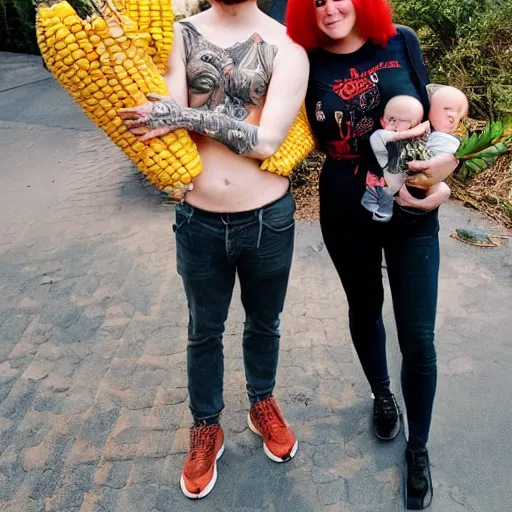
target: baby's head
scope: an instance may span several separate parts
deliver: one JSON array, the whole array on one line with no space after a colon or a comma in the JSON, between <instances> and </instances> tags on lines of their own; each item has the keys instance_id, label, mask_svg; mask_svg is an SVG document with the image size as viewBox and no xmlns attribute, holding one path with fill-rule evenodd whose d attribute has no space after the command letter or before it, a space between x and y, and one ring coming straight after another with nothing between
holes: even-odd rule
<instances>
[{"instance_id":1,"label":"baby's head","mask_svg":"<svg viewBox=\"0 0 512 512\"><path fill-rule=\"evenodd\" d=\"M451 86L443 86L434 91L430 99L431 104L429 114L429 120L434 130L446 133L452 133L456 131L462 118L467 115L469 107L468 99L463 92L456 88Z\"/></svg>"},{"instance_id":2,"label":"baby's head","mask_svg":"<svg viewBox=\"0 0 512 512\"><path fill-rule=\"evenodd\" d=\"M383 117L381 119L381 124L384 129L398 132L410 129L418 125L422 120L424 111L421 102L412 96L400 95L392 98L388 101L385 108Z\"/></svg>"}]
</instances>

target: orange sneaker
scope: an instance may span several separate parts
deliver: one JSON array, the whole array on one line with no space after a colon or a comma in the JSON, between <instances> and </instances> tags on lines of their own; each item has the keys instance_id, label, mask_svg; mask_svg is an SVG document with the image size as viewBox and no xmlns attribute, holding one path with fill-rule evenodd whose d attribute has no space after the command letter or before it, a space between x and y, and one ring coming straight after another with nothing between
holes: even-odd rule
<instances>
[{"instance_id":1,"label":"orange sneaker","mask_svg":"<svg viewBox=\"0 0 512 512\"><path fill-rule=\"evenodd\" d=\"M248 417L248 424L250 429L263 438L263 445L265 454L272 460L279 463L288 461L295 456L298 446L298 442L289 426L287 424L273 396L264 400L256 402L251 408Z\"/></svg>"},{"instance_id":2,"label":"orange sneaker","mask_svg":"<svg viewBox=\"0 0 512 512\"><path fill-rule=\"evenodd\" d=\"M208 425L195 427L190 430L190 443L189 452L183 468L180 483L182 491L188 498L195 499L199 499L204 497L210 493L216 483L217 477L216 461L221 457L224 451L224 435L221 425Z\"/></svg>"}]
</instances>

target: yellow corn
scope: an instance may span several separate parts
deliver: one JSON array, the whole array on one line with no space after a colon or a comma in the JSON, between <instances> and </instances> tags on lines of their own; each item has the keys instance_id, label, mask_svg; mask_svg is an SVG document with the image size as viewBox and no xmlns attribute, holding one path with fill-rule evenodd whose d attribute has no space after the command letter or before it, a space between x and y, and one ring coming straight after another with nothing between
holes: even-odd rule
<instances>
[{"instance_id":1,"label":"yellow corn","mask_svg":"<svg viewBox=\"0 0 512 512\"><path fill-rule=\"evenodd\" d=\"M291 175L296 166L315 149L315 140L310 127L305 108L303 104L297 117L289 131L287 136L278 149L272 156L263 161L260 167L262 170L272 172L283 176L287 176Z\"/></svg>"},{"instance_id":2,"label":"yellow corn","mask_svg":"<svg viewBox=\"0 0 512 512\"><path fill-rule=\"evenodd\" d=\"M118 11L124 13L137 24L139 33L145 34L147 45L147 54L153 57L153 61L161 74L166 74L168 65L168 57L172 47L174 32L174 15L170 0L113 0L114 4Z\"/></svg>"},{"instance_id":3,"label":"yellow corn","mask_svg":"<svg viewBox=\"0 0 512 512\"><path fill-rule=\"evenodd\" d=\"M132 159L139 169L157 188L169 194L187 187L202 170L202 164L195 145L185 129L179 129L167 135L153 139L147 145L141 142L127 130L117 113L118 109L142 104L147 101L146 94L151 92L163 95L168 95L166 84L143 45L135 44L140 40L131 20L126 16L104 11L102 16L96 13L85 21L80 18L67 1L62 1L49 7L42 4L38 7L36 26L38 43L43 57L49 69L59 82L77 102L91 120L106 132L113 141ZM79 46L69 51L72 44ZM130 31L129 35L125 31L125 27Z\"/></svg>"},{"instance_id":4,"label":"yellow corn","mask_svg":"<svg viewBox=\"0 0 512 512\"><path fill-rule=\"evenodd\" d=\"M168 95L166 84L161 75L167 68L167 60L173 40L173 14L169 0L106 0L101 7L101 14L95 13L85 21L81 19L67 1L63 0L50 6L39 4L36 27L39 47L50 71L77 102L96 125L103 129L110 137L135 163L141 172L160 189L170 194L185 189L202 170L202 163L195 145L185 130L181 129L143 144L127 130L117 113L118 108L143 104L147 101L146 94L150 92ZM314 149L315 143L303 105L285 140L275 154L261 163L260 169L288 177L297 165Z\"/></svg>"}]
</instances>

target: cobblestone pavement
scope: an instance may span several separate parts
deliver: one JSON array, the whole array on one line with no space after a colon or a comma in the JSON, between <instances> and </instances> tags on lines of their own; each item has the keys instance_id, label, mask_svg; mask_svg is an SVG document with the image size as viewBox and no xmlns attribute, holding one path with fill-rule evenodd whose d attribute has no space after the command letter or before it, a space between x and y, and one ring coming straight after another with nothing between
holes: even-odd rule
<instances>
[{"instance_id":1,"label":"cobblestone pavement","mask_svg":"<svg viewBox=\"0 0 512 512\"><path fill-rule=\"evenodd\" d=\"M54 83L42 81L36 59L0 54L0 77L16 68L26 71L26 78L10 89L0 79L0 235L0 511L58 511L129 511L160 512L199 511L274 512L283 511L388 512L402 510L403 437L390 444L379 443L370 435L371 401L364 377L350 342L342 290L323 245L318 225L299 223L291 281L282 323L282 347L276 394L299 439L299 453L289 464L277 465L266 459L259 440L248 429L240 335L244 314L235 294L225 335L225 410L223 419L228 449L219 464L219 482L210 496L198 503L188 501L179 490L179 474L187 448L190 419L187 403L185 351L186 308L181 282L176 273L174 240L171 228L175 209L143 182L124 156L104 135L95 130ZM512 252L510 241L495 249L479 249L460 244L447 235L456 227L489 225L486 221L452 202L443 207L442 258L438 330L439 384L430 446L435 484L434 512L494 512L510 510L512 451L509 441L512 349L511 286ZM388 296L384 317L389 329L390 372L398 395L399 357ZM37 96L43 82L44 97Z\"/></svg>"}]
</instances>

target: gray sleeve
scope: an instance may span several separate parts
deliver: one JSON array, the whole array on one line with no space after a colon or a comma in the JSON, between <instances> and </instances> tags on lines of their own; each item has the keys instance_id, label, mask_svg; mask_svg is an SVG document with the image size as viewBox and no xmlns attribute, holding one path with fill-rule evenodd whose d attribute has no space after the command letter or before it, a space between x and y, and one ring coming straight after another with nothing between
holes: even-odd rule
<instances>
[{"instance_id":1,"label":"gray sleeve","mask_svg":"<svg viewBox=\"0 0 512 512\"><path fill-rule=\"evenodd\" d=\"M386 148L386 144L388 141L388 137L385 135L389 135L391 133L395 133L385 130L376 130L370 137L370 144L378 162L381 168L387 167L388 159L388 153Z\"/></svg>"},{"instance_id":2,"label":"gray sleeve","mask_svg":"<svg viewBox=\"0 0 512 512\"><path fill-rule=\"evenodd\" d=\"M427 142L427 148L435 155L442 153L446 153L453 154L457 151L460 145L460 140L453 135L446 133L437 131L433 131L430 135Z\"/></svg>"}]
</instances>

